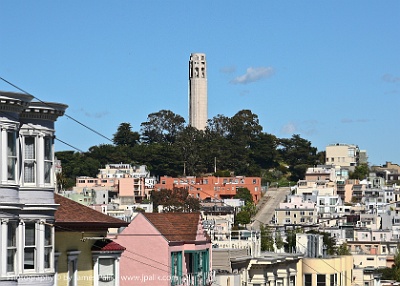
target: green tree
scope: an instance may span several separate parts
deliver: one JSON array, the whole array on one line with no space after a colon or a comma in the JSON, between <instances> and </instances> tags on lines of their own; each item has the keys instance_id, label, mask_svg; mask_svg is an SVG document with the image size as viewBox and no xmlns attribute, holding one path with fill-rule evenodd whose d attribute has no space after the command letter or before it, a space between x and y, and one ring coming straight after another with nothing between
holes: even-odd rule
<instances>
[{"instance_id":1,"label":"green tree","mask_svg":"<svg viewBox=\"0 0 400 286\"><path fill-rule=\"evenodd\" d=\"M318 160L317 152L317 148L311 146L311 142L302 138L298 134L294 134L291 139L280 139L279 151L283 161L289 165L289 170L291 173L290 181L297 181L304 178L305 173L308 166L312 166L317 164Z\"/></svg>"},{"instance_id":2,"label":"green tree","mask_svg":"<svg viewBox=\"0 0 400 286\"><path fill-rule=\"evenodd\" d=\"M283 248L284 246L284 242L280 231L278 230L276 230L275 235L275 245L278 250Z\"/></svg>"},{"instance_id":3,"label":"green tree","mask_svg":"<svg viewBox=\"0 0 400 286\"><path fill-rule=\"evenodd\" d=\"M260 168L250 156L252 144L257 140L262 130L262 126L259 123L258 116L249 110L241 110L232 117L230 121L229 134L227 137L230 144L230 153L229 168L235 171L236 174L249 175L256 173L260 174Z\"/></svg>"},{"instance_id":4,"label":"green tree","mask_svg":"<svg viewBox=\"0 0 400 286\"><path fill-rule=\"evenodd\" d=\"M279 158L279 154L277 149L279 140L276 136L270 134L264 133L260 133L257 138L251 142L251 151L250 156L254 161L260 168L265 169L275 168L280 165L278 162Z\"/></svg>"},{"instance_id":5,"label":"green tree","mask_svg":"<svg viewBox=\"0 0 400 286\"><path fill-rule=\"evenodd\" d=\"M256 213L256 206L253 202L247 201L243 207L242 210L243 210L249 213L250 217L253 217Z\"/></svg>"},{"instance_id":6,"label":"green tree","mask_svg":"<svg viewBox=\"0 0 400 286\"><path fill-rule=\"evenodd\" d=\"M344 243L342 244L338 247L337 247L336 251L337 255L349 255L351 254L348 246L347 243Z\"/></svg>"},{"instance_id":7,"label":"green tree","mask_svg":"<svg viewBox=\"0 0 400 286\"><path fill-rule=\"evenodd\" d=\"M286 241L284 244L285 252L292 253L296 250L296 234L302 232L302 230L301 228L298 228L294 229L288 229L286 232Z\"/></svg>"},{"instance_id":8,"label":"green tree","mask_svg":"<svg viewBox=\"0 0 400 286\"><path fill-rule=\"evenodd\" d=\"M202 160L205 150L203 150L204 143L204 139L203 132L198 130L192 126L188 126L181 131L177 136L176 145L181 155L181 159L185 164L185 175L199 175L205 172L206 168Z\"/></svg>"},{"instance_id":9,"label":"green tree","mask_svg":"<svg viewBox=\"0 0 400 286\"><path fill-rule=\"evenodd\" d=\"M261 244L261 251L274 251L274 239L271 231L269 227L266 227L263 225L260 226Z\"/></svg>"},{"instance_id":10,"label":"green tree","mask_svg":"<svg viewBox=\"0 0 400 286\"><path fill-rule=\"evenodd\" d=\"M215 172L215 167L217 170L221 170L234 171L230 167L230 159L232 155L231 150L231 142L227 138L229 131L230 118L220 115L218 115L207 121L209 122L204 132L204 152L202 153L202 157L206 166L208 172Z\"/></svg>"},{"instance_id":11,"label":"green tree","mask_svg":"<svg viewBox=\"0 0 400 286\"><path fill-rule=\"evenodd\" d=\"M174 188L173 190L167 189L162 189L159 191L153 191L151 194L151 199L153 203L153 207L155 212L159 211L158 210L158 206L163 205L163 212L198 212L200 209L200 203L199 199L192 197L188 195L188 190L181 188Z\"/></svg>"},{"instance_id":12,"label":"green tree","mask_svg":"<svg viewBox=\"0 0 400 286\"><path fill-rule=\"evenodd\" d=\"M399 282L400 282L400 248L400 244L397 245L396 253L394 257L393 272L393 279L394 279Z\"/></svg>"},{"instance_id":13,"label":"green tree","mask_svg":"<svg viewBox=\"0 0 400 286\"><path fill-rule=\"evenodd\" d=\"M358 166L356 166L353 172L350 172L349 177L351 179L360 179L360 180L364 179L368 176L369 172L369 168L367 164L361 164Z\"/></svg>"},{"instance_id":14,"label":"green tree","mask_svg":"<svg viewBox=\"0 0 400 286\"><path fill-rule=\"evenodd\" d=\"M249 189L245 188L238 188L235 196L233 197L236 199L240 199L244 201L245 205L249 202L252 203L253 203L253 198L251 194Z\"/></svg>"},{"instance_id":15,"label":"green tree","mask_svg":"<svg viewBox=\"0 0 400 286\"><path fill-rule=\"evenodd\" d=\"M249 213L248 212L241 210L243 211L238 212L235 217L235 222L233 223L237 226L240 225L245 225L250 223L251 222L251 218Z\"/></svg>"},{"instance_id":16,"label":"green tree","mask_svg":"<svg viewBox=\"0 0 400 286\"><path fill-rule=\"evenodd\" d=\"M146 122L141 123L141 131L142 139L146 144L157 143L174 143L178 134L184 127L185 119L181 116L176 114L169 110L161 110L158 112L149 114Z\"/></svg>"},{"instance_id":17,"label":"green tree","mask_svg":"<svg viewBox=\"0 0 400 286\"><path fill-rule=\"evenodd\" d=\"M63 182L63 188L66 190L71 189L75 184L77 176L83 176L94 177L97 175L100 165L99 161L88 156L88 153L80 153L72 151L62 151L55 153L56 158L61 161L62 167L63 176L65 180Z\"/></svg>"},{"instance_id":18,"label":"green tree","mask_svg":"<svg viewBox=\"0 0 400 286\"><path fill-rule=\"evenodd\" d=\"M398 245L397 248L396 253L394 256L394 263L391 268L387 267L385 268L377 269L376 271L382 275L381 278L383 280L394 280L398 282L400 282L400 255L399 251L400 249L400 245Z\"/></svg>"},{"instance_id":19,"label":"green tree","mask_svg":"<svg viewBox=\"0 0 400 286\"><path fill-rule=\"evenodd\" d=\"M118 128L117 132L113 135L113 141L115 145L120 146L130 146L132 147L137 144L140 138L140 136L138 132L134 132L133 133L132 128L130 123L121 123Z\"/></svg>"}]
</instances>

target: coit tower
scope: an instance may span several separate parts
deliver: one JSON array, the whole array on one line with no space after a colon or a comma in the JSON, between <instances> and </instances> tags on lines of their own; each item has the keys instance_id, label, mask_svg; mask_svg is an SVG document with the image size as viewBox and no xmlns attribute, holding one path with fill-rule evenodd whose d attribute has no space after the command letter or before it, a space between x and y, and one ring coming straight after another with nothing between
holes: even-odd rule
<instances>
[{"instance_id":1,"label":"coit tower","mask_svg":"<svg viewBox=\"0 0 400 286\"><path fill-rule=\"evenodd\" d=\"M207 76L206 57L204 53L193 53L190 55L189 68L189 125L198 129L199 130L204 130L207 124L208 115L207 112Z\"/></svg>"}]
</instances>

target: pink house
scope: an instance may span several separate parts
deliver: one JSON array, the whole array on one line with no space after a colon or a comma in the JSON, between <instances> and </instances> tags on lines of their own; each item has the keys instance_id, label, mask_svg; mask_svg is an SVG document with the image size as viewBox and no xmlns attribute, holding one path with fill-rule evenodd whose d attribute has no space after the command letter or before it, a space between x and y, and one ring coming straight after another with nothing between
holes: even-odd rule
<instances>
[{"instance_id":1,"label":"pink house","mask_svg":"<svg viewBox=\"0 0 400 286\"><path fill-rule=\"evenodd\" d=\"M189 285L202 286L211 285L211 241L204 231L199 213L139 213L132 221L127 228L122 231L114 241L126 248L120 260L120 285L147 285L162 286Z\"/></svg>"}]
</instances>

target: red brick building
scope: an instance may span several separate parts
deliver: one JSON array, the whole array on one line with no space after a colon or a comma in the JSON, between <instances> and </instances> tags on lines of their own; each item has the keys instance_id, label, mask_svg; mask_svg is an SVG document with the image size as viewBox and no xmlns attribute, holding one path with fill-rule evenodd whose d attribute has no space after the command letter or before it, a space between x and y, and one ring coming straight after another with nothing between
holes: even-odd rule
<instances>
[{"instance_id":1,"label":"red brick building","mask_svg":"<svg viewBox=\"0 0 400 286\"><path fill-rule=\"evenodd\" d=\"M213 176L197 177L192 176L176 178L172 177L163 176L155 186L156 191L163 189L183 188L188 190L190 195L203 200L207 198L212 199L226 199L233 198L236 194L237 189L242 188L248 188L253 197L253 201L257 203L261 197L261 177L247 177L243 176L227 177L217 177Z\"/></svg>"}]
</instances>

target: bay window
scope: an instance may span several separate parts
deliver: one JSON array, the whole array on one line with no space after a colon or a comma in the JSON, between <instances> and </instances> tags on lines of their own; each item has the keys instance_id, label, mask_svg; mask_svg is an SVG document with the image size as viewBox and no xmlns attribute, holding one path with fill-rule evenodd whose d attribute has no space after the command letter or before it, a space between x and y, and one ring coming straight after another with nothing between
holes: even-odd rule
<instances>
[{"instance_id":1,"label":"bay window","mask_svg":"<svg viewBox=\"0 0 400 286\"><path fill-rule=\"evenodd\" d=\"M8 159L7 166L7 179L11 181L15 181L16 180L17 162L17 158L16 137L16 132L14 131L8 131L7 134L7 161Z\"/></svg>"},{"instance_id":2,"label":"bay window","mask_svg":"<svg viewBox=\"0 0 400 286\"><path fill-rule=\"evenodd\" d=\"M36 162L35 141L35 137L25 137L24 148L24 182L27 183L35 183L35 176L36 172L35 167Z\"/></svg>"},{"instance_id":3,"label":"bay window","mask_svg":"<svg viewBox=\"0 0 400 286\"><path fill-rule=\"evenodd\" d=\"M36 224L34 223L25 223L24 247L24 270L30 270L35 269L36 257Z\"/></svg>"},{"instance_id":4,"label":"bay window","mask_svg":"<svg viewBox=\"0 0 400 286\"><path fill-rule=\"evenodd\" d=\"M9 221L7 225L7 270L5 270L9 273L14 273L15 271L15 267L17 247L17 243L16 239L17 233L16 234L17 226L17 222L13 221Z\"/></svg>"},{"instance_id":5,"label":"bay window","mask_svg":"<svg viewBox=\"0 0 400 286\"><path fill-rule=\"evenodd\" d=\"M44 181L46 184L50 184L51 183L52 165L52 147L53 141L52 143L52 138L48 137L44 137Z\"/></svg>"},{"instance_id":6,"label":"bay window","mask_svg":"<svg viewBox=\"0 0 400 286\"><path fill-rule=\"evenodd\" d=\"M51 264L53 251L53 230L51 226L47 224L45 224L44 229L44 268L47 269L51 268Z\"/></svg>"}]
</instances>

